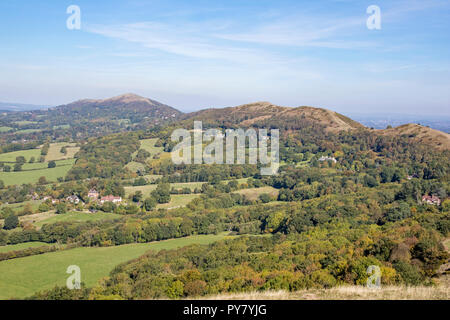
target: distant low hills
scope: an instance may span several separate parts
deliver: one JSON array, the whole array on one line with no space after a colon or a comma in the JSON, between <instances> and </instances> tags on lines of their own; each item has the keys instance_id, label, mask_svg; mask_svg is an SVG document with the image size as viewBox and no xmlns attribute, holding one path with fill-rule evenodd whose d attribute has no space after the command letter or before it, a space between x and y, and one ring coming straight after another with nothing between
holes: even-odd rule
<instances>
[{"instance_id":1,"label":"distant low hills","mask_svg":"<svg viewBox=\"0 0 450 320\"><path fill-rule=\"evenodd\" d=\"M165 120L172 118L177 118L181 113L181 112L167 105L161 103L157 101L142 97L135 94L128 93L111 98L98 100L90 99L80 100L66 105L62 105L51 109L51 111L56 111L57 113L69 115L73 117L104 118L130 119L133 123L139 117L150 119Z\"/></svg>"},{"instance_id":2,"label":"distant low hills","mask_svg":"<svg viewBox=\"0 0 450 320\"><path fill-rule=\"evenodd\" d=\"M26 112L4 112L0 120L1 134L6 135L11 142L16 140L15 134L19 134L30 139L35 139L43 136L50 131L59 131L58 135L65 135L82 139L127 131L145 130L152 127L169 123L178 120L182 113L174 108L154 100L129 93L106 99L88 99L80 100L67 104L40 110L34 110Z\"/></svg>"},{"instance_id":3,"label":"distant low hills","mask_svg":"<svg viewBox=\"0 0 450 320\"><path fill-rule=\"evenodd\" d=\"M389 126L396 127L411 123L419 124L430 128L448 133L450 133L450 115L429 113L427 114L407 114L385 113L363 114L353 113L349 113L348 116L366 126L367 127L377 129L384 129Z\"/></svg>"},{"instance_id":4,"label":"distant low hills","mask_svg":"<svg viewBox=\"0 0 450 320\"><path fill-rule=\"evenodd\" d=\"M18 103L0 102L0 111L10 111L15 112L28 111L46 109L50 107L48 106L40 105L28 104Z\"/></svg>"}]
</instances>

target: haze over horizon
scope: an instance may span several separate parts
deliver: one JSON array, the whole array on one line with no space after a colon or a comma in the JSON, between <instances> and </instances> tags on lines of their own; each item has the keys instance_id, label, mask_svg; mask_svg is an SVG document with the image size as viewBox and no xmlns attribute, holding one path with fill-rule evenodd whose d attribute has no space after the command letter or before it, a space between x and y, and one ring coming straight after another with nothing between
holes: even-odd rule
<instances>
[{"instance_id":1,"label":"haze over horizon","mask_svg":"<svg viewBox=\"0 0 450 320\"><path fill-rule=\"evenodd\" d=\"M256 101L268 101L281 106L306 105L325 108L345 114L368 114L385 113L450 115L450 32L441 32L450 28L450 3L446 1L366 1L338 0L319 3L304 1L257 2L225 1L135 1L58 1L43 0L38 3L0 3L0 25L5 32L0 33L0 38L4 47L1 52L0 101L55 106L86 98L101 99L131 92L156 100L185 112L208 108L234 106ZM367 7L373 3L381 8L382 30L367 30ZM67 7L73 3L81 7L81 30L67 30Z\"/></svg>"}]
</instances>

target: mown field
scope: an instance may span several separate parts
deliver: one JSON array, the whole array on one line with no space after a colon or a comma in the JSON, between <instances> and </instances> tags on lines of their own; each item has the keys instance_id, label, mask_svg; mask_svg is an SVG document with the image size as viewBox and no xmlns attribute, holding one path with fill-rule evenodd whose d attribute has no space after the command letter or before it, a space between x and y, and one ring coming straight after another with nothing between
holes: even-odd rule
<instances>
[{"instance_id":1,"label":"mown field","mask_svg":"<svg viewBox=\"0 0 450 320\"><path fill-rule=\"evenodd\" d=\"M72 211L64 214L56 214L50 215L45 219L40 220L33 224L37 226L37 227L41 227L45 224L50 224L58 222L77 222L96 221L107 220L119 218L124 217L122 215L111 213L97 212L95 213L79 212Z\"/></svg>"},{"instance_id":2,"label":"mown field","mask_svg":"<svg viewBox=\"0 0 450 320\"><path fill-rule=\"evenodd\" d=\"M101 278L107 276L112 269L119 264L137 258L149 250L169 250L193 244L208 244L228 237L226 233L217 235L200 235L177 239L141 244L133 244L113 247L89 248L79 248L4 261L0 262L0 299L17 298L23 298L29 296L38 291L49 289L57 285L63 286L70 275L65 272L70 265L76 265L80 267L82 280L87 286L92 286Z\"/></svg>"}]
</instances>

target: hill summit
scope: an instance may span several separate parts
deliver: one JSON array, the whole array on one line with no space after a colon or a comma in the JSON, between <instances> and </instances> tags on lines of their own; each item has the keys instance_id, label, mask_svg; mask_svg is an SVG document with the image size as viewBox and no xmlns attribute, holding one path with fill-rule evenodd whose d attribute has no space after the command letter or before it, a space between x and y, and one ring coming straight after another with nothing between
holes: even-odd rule
<instances>
[{"instance_id":1,"label":"hill summit","mask_svg":"<svg viewBox=\"0 0 450 320\"><path fill-rule=\"evenodd\" d=\"M256 102L238 106L219 109L207 109L185 115L184 119L205 120L217 121L236 125L249 126L259 126L265 124L278 124L282 126L289 125L290 127L313 126L322 126L328 131L336 131L364 129L363 125L343 115L327 109L310 107L305 106L293 108L294 107L284 107L275 105L269 102Z\"/></svg>"},{"instance_id":2,"label":"hill summit","mask_svg":"<svg viewBox=\"0 0 450 320\"><path fill-rule=\"evenodd\" d=\"M138 114L150 118L166 119L171 118L175 118L179 116L181 112L169 106L154 100L130 93L125 94L110 98L104 99L86 99L73 102L69 104L56 107L55 110L65 113L72 113L77 114L106 116L111 115L117 116L122 115L126 118L130 114Z\"/></svg>"}]
</instances>

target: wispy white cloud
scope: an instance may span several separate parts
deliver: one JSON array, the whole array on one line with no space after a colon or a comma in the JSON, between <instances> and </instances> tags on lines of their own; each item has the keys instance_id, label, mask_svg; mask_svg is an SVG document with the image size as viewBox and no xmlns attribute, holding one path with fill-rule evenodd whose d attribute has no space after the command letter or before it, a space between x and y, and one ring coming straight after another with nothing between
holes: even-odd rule
<instances>
[{"instance_id":1,"label":"wispy white cloud","mask_svg":"<svg viewBox=\"0 0 450 320\"><path fill-rule=\"evenodd\" d=\"M350 49L372 47L377 44L366 40L361 41L356 39L348 40L348 37L365 30L365 16L351 18L331 19L326 16L309 17L305 15L295 15L297 16L283 17L276 21L269 22L252 28L248 31L222 34L216 34L217 37L229 40L268 45L277 45L299 47L320 47L338 49Z\"/></svg>"},{"instance_id":2,"label":"wispy white cloud","mask_svg":"<svg viewBox=\"0 0 450 320\"><path fill-rule=\"evenodd\" d=\"M116 25L110 25L106 26L102 25L88 26L87 31L107 37L126 41L139 44L147 48L159 50L168 53L192 58L205 59L217 59L245 63L250 61L257 62L263 62L265 55L252 49L224 44L215 42L211 37L204 33L206 25L201 23L195 24L170 25L165 23L155 22L139 22L139 23ZM219 26L214 29L219 29Z\"/></svg>"},{"instance_id":3,"label":"wispy white cloud","mask_svg":"<svg viewBox=\"0 0 450 320\"><path fill-rule=\"evenodd\" d=\"M157 50L167 53L191 58L206 59L215 59L249 64L280 62L288 57L283 55L281 47L318 47L334 49L354 49L376 47L376 43L372 41L356 39L351 36L356 32L365 31L365 16L352 18L330 19L326 17L291 16L282 18L276 14L266 20L249 26L239 21L227 20L187 21L181 20L175 23L150 21L111 25L89 25L85 26L86 31L110 38L117 39L139 44L146 48Z\"/></svg>"}]
</instances>

